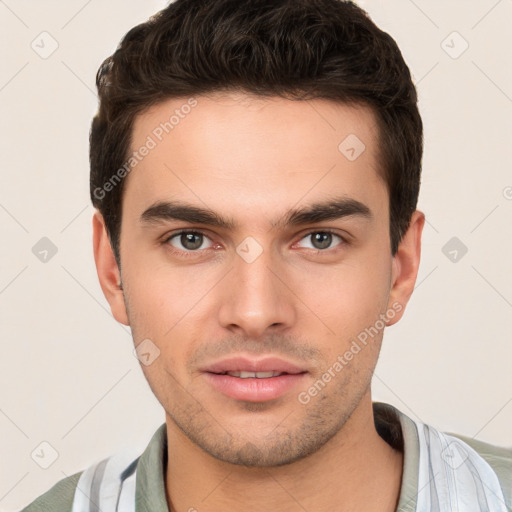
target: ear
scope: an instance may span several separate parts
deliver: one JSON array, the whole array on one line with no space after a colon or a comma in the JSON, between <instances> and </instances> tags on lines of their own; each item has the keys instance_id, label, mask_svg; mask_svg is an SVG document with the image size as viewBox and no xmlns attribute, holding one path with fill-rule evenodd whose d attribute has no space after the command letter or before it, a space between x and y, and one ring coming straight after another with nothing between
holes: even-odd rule
<instances>
[{"instance_id":1,"label":"ear","mask_svg":"<svg viewBox=\"0 0 512 512\"><path fill-rule=\"evenodd\" d=\"M105 296L110 305L111 310L114 317L117 321L125 325L129 325L121 282L120 272L112 249L103 217L97 209L92 219L93 225L93 242L95 262L100 285Z\"/></svg>"},{"instance_id":2,"label":"ear","mask_svg":"<svg viewBox=\"0 0 512 512\"><path fill-rule=\"evenodd\" d=\"M396 311L396 315L391 319L388 320L387 325L392 325L398 321L402 316L406 306L413 291L417 276L420 261L421 249L421 236L425 220L424 214L417 209L412 215L409 226L400 243L397 251L393 258L392 265L392 271L391 288L388 303L388 309L392 308ZM400 308L396 307L399 303Z\"/></svg>"}]
</instances>

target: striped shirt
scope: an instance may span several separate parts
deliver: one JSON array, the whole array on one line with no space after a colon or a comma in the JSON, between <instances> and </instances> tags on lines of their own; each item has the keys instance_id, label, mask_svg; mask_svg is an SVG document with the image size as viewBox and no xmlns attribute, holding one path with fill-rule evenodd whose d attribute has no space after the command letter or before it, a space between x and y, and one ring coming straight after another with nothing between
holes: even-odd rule
<instances>
[{"instance_id":1,"label":"striped shirt","mask_svg":"<svg viewBox=\"0 0 512 512\"><path fill-rule=\"evenodd\" d=\"M431 426L412 419L391 405L375 402L373 406L377 432L393 447L402 451L404 455L404 466L397 512L512 512L512 449L498 447L462 436L440 432ZM84 470L58 482L55 486L26 507L23 512L169 512L166 500L164 478L167 461L167 441L165 422L155 433L142 455L124 451L98 462Z\"/></svg>"}]
</instances>

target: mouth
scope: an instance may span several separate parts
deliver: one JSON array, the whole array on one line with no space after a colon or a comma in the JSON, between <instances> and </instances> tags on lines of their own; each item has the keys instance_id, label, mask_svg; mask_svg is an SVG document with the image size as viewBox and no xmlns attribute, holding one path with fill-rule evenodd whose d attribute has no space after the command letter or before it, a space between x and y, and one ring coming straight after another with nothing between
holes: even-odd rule
<instances>
[{"instance_id":1,"label":"mouth","mask_svg":"<svg viewBox=\"0 0 512 512\"><path fill-rule=\"evenodd\" d=\"M261 379L265 379L282 376L283 375L290 375L286 372L272 371L259 372L243 371L228 371L230 372L214 373L217 375L229 375L229 376L243 379L254 378Z\"/></svg>"},{"instance_id":2,"label":"mouth","mask_svg":"<svg viewBox=\"0 0 512 512\"><path fill-rule=\"evenodd\" d=\"M243 357L234 357L216 362L202 369L203 375L210 386L217 391L230 398L237 400L255 402L263 402L273 400L283 396L301 383L308 372L304 369L288 361L279 358L269 357L257 360Z\"/></svg>"},{"instance_id":3,"label":"mouth","mask_svg":"<svg viewBox=\"0 0 512 512\"><path fill-rule=\"evenodd\" d=\"M233 374L232 376L247 378L253 377L260 378L267 378L277 376L280 374L295 374L304 373L306 370L293 362L273 356L267 356L258 359L244 356L233 356L209 364L200 369L202 371L217 374Z\"/></svg>"}]
</instances>

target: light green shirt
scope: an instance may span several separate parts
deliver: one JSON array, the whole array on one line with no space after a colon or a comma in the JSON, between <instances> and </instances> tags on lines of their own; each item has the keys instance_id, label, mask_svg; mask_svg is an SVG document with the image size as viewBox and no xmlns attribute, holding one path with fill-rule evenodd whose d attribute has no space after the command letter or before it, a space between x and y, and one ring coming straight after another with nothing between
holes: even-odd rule
<instances>
[{"instance_id":1,"label":"light green shirt","mask_svg":"<svg viewBox=\"0 0 512 512\"><path fill-rule=\"evenodd\" d=\"M426 489L418 489L419 473L420 443L417 425L413 420L391 405L375 402L373 405L376 428L380 436L392 446L404 453L404 465L398 506L395 512L416 512L419 493L430 491ZM136 473L135 506L136 512L169 512L165 492L165 470L167 463L167 445L166 424L164 423L157 430L139 459ZM507 511L512 511L512 448L499 447L463 436L450 433L474 449L491 467L498 478L504 496ZM76 486L82 472L78 472L60 481L53 487L26 507L20 512L71 512ZM475 507L476 512L484 509Z\"/></svg>"}]
</instances>

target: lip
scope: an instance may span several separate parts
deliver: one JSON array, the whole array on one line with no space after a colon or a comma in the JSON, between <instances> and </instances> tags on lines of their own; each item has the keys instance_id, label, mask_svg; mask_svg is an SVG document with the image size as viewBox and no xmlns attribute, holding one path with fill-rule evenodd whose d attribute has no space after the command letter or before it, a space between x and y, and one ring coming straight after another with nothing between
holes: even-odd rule
<instances>
[{"instance_id":1,"label":"lip","mask_svg":"<svg viewBox=\"0 0 512 512\"><path fill-rule=\"evenodd\" d=\"M267 357L257 360L244 357L231 357L211 364L201 369L204 377L211 386L226 396L237 400L255 402L263 402L277 399L298 385L305 378L307 371L288 361L274 357ZM223 373L235 371L258 372L280 372L284 375L266 378L243 378L231 376Z\"/></svg>"},{"instance_id":2,"label":"lip","mask_svg":"<svg viewBox=\"0 0 512 512\"><path fill-rule=\"evenodd\" d=\"M280 376L265 378L239 378L224 374L207 373L203 374L209 384L217 390L226 396L236 400L254 402L263 402L277 399L298 385L305 377L306 373L292 374L284 374Z\"/></svg>"},{"instance_id":3,"label":"lip","mask_svg":"<svg viewBox=\"0 0 512 512\"><path fill-rule=\"evenodd\" d=\"M265 357L261 359L253 359L241 356L235 356L218 361L199 369L203 372L214 373L218 374L228 372L237 371L260 372L265 372L272 371L290 374L297 374L304 373L306 370L288 361L275 357Z\"/></svg>"}]
</instances>

